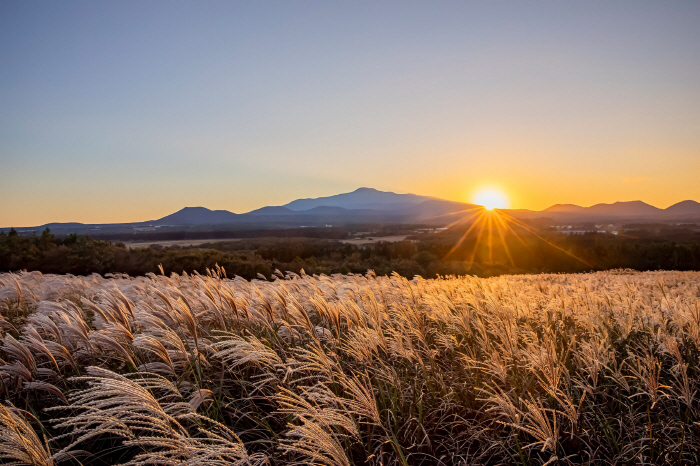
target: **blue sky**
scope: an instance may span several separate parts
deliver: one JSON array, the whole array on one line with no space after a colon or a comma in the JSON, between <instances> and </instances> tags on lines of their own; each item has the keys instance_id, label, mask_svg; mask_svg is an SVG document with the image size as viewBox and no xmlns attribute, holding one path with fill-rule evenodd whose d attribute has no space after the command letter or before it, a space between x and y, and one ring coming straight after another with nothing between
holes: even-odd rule
<instances>
[{"instance_id":1,"label":"blue sky","mask_svg":"<svg viewBox=\"0 0 700 466\"><path fill-rule=\"evenodd\" d=\"M242 212L299 198L334 194L364 186L464 200L482 185L503 189L515 207L540 209L555 203L589 204L638 199L663 207L684 199L700 198L700 2L129 2L30 2L0 1L0 197L0 226L24 226L56 221L108 222L137 221L161 217L182 207L196 205Z\"/></svg>"}]
</instances>

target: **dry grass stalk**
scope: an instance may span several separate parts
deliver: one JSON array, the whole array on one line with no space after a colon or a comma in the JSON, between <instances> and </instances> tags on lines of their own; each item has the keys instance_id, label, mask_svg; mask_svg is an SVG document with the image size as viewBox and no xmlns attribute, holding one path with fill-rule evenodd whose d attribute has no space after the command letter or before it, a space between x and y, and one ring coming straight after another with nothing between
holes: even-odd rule
<instances>
[{"instance_id":1,"label":"dry grass stalk","mask_svg":"<svg viewBox=\"0 0 700 466\"><path fill-rule=\"evenodd\" d=\"M34 273L0 274L0 395L8 401L0 414L0 454L5 462L44 465L66 460L79 448L93 455L84 459L139 465L282 464L541 464L700 464L700 399L697 395L700 372L700 273L616 271L581 275L529 275L490 278L448 277L432 280L367 275L317 276L277 272L270 281L227 279L223 269L215 267L206 274L91 277L54 276Z\"/></svg>"}]
</instances>

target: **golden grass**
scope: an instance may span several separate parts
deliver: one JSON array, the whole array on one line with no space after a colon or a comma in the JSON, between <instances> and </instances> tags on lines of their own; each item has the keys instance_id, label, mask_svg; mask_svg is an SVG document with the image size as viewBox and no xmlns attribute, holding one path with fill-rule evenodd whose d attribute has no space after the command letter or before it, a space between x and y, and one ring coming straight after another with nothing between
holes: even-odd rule
<instances>
[{"instance_id":1,"label":"golden grass","mask_svg":"<svg viewBox=\"0 0 700 466\"><path fill-rule=\"evenodd\" d=\"M700 369L700 273L611 271L597 274L508 276L495 278L453 277L431 280L365 275L331 276L275 275L273 281L228 279L221 268L203 275L80 277L28 273L0 275L0 396L0 461L4 464L127 464L132 465L317 464L321 465L508 464L700 464Z\"/></svg>"}]
</instances>

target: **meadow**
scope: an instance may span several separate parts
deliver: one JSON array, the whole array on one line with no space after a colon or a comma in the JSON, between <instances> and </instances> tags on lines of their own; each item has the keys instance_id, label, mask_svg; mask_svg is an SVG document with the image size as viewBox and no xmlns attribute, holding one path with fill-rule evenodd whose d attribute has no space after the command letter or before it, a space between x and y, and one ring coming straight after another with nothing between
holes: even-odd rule
<instances>
[{"instance_id":1,"label":"meadow","mask_svg":"<svg viewBox=\"0 0 700 466\"><path fill-rule=\"evenodd\" d=\"M700 400L696 394L700 377L700 272L637 272L622 270L584 274L517 275L483 278L467 276L430 279L377 276L373 273L326 276L276 272L272 279L229 279L219 266L204 274L149 274L145 277L48 275L34 272L0 274L1 343L0 348L0 463L21 465L106 464L145 465L393 465L700 464Z\"/></svg>"}]
</instances>

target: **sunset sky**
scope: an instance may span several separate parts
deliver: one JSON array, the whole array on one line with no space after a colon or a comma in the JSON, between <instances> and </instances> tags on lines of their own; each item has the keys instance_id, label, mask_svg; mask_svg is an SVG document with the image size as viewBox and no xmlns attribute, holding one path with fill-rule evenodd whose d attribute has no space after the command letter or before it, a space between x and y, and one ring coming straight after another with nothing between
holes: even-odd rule
<instances>
[{"instance_id":1,"label":"sunset sky","mask_svg":"<svg viewBox=\"0 0 700 466\"><path fill-rule=\"evenodd\" d=\"M331 195L366 186L388 191L409 192L466 202L479 188L501 189L510 199L511 207L540 210L556 203L591 204L639 199L662 208L685 199L700 200L700 1L474 2L180 2L176 1L46 2L4 0L0 10L0 227L37 225L49 222L107 223L157 219L188 205L244 212L266 205L280 205L295 199Z\"/></svg>"}]
</instances>

